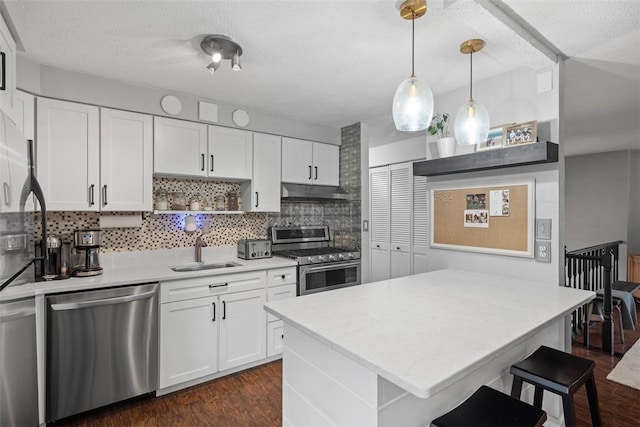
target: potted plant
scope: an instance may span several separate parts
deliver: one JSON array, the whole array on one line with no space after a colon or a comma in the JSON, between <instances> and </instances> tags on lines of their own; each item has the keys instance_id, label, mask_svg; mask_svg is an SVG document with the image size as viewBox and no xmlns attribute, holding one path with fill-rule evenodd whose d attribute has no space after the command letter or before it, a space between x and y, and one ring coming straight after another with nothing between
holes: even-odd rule
<instances>
[{"instance_id":1,"label":"potted plant","mask_svg":"<svg viewBox=\"0 0 640 427\"><path fill-rule=\"evenodd\" d=\"M455 138L450 136L449 127L449 119L450 115L444 112L435 114L430 125L427 129L428 133L433 136L437 135L438 137L437 141L439 156L442 158L451 156L455 154Z\"/></svg>"}]
</instances>

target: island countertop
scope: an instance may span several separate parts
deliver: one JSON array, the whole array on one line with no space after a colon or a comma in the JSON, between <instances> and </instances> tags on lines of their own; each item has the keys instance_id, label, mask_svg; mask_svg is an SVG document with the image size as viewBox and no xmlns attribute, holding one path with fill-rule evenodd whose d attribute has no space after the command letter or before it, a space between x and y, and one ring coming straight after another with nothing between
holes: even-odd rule
<instances>
[{"instance_id":1,"label":"island countertop","mask_svg":"<svg viewBox=\"0 0 640 427\"><path fill-rule=\"evenodd\" d=\"M267 311L420 398L428 398L539 331L548 323L559 319L595 297L593 292L563 287L551 284L458 270L441 270L309 295L297 298L270 302L265 305Z\"/></svg>"}]
</instances>

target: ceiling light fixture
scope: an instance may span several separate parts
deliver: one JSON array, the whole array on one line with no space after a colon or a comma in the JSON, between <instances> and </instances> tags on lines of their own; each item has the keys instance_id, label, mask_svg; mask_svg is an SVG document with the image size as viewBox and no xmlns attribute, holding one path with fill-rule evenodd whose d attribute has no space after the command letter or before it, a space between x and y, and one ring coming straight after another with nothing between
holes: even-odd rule
<instances>
[{"instance_id":1,"label":"ceiling light fixture","mask_svg":"<svg viewBox=\"0 0 640 427\"><path fill-rule=\"evenodd\" d=\"M426 81L419 79L415 76L414 69L415 19L422 17L427 11L426 0L406 0L401 4L400 11L400 16L405 19L411 19L412 23L412 69L411 76L403 81L398 87L395 93L393 100L392 111L394 123L397 129L401 131L418 131L426 129L430 123L433 114L434 106L433 94L429 85Z\"/></svg>"},{"instance_id":2,"label":"ceiling light fixture","mask_svg":"<svg viewBox=\"0 0 640 427\"><path fill-rule=\"evenodd\" d=\"M485 42L480 39L471 39L464 42L460 45L460 53L470 55L470 98L468 102L461 106L456 115L454 127L454 133L457 143L461 145L473 145L481 143L487 140L490 124L489 115L487 109L481 104L474 101L472 93L473 65L472 59L473 53L478 52L485 46Z\"/></svg>"},{"instance_id":3,"label":"ceiling light fixture","mask_svg":"<svg viewBox=\"0 0 640 427\"><path fill-rule=\"evenodd\" d=\"M210 56L212 61L207 67L207 68L213 75L218 68L222 60L231 60L231 66L233 70L241 70L240 59L239 59L243 52L243 51L240 45L229 37L222 35L208 35L203 38L200 45L203 52Z\"/></svg>"}]
</instances>

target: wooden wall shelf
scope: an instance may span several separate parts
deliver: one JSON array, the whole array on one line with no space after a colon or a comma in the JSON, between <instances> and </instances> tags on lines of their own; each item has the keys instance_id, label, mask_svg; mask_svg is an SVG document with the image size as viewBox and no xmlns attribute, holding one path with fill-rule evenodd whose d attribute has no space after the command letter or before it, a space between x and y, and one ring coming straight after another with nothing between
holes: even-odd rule
<instances>
[{"instance_id":1,"label":"wooden wall shelf","mask_svg":"<svg viewBox=\"0 0 640 427\"><path fill-rule=\"evenodd\" d=\"M415 162L413 166L413 174L417 176L434 176L469 172L536 164L558 162L558 145L551 142L538 142L536 143L498 149L477 152L458 156Z\"/></svg>"}]
</instances>

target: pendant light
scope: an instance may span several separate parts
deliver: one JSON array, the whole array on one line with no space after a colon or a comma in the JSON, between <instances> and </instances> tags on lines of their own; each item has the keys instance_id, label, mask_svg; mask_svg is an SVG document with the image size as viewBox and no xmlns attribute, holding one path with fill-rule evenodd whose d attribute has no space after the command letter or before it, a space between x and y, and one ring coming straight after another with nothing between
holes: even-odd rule
<instances>
[{"instance_id":1,"label":"pendant light","mask_svg":"<svg viewBox=\"0 0 640 427\"><path fill-rule=\"evenodd\" d=\"M468 102L461 106L456 115L454 127L454 134L458 145L475 145L486 141L489 133L490 125L489 115L487 109L473 99L472 91L473 67L473 53L478 52L485 46L485 41L478 39L473 39L463 42L460 46L460 53L470 55L470 98Z\"/></svg>"},{"instance_id":2,"label":"pendant light","mask_svg":"<svg viewBox=\"0 0 640 427\"><path fill-rule=\"evenodd\" d=\"M415 19L424 15L427 11L426 0L407 0L402 3L400 10L401 17L405 19L411 19L412 23L412 69L411 76L403 81L398 87L395 93L393 100L392 111L394 123L397 129L401 131L418 131L425 130L430 124L434 108L434 103L432 90L427 82L416 77L414 71L414 51L415 29L414 27Z\"/></svg>"}]
</instances>

